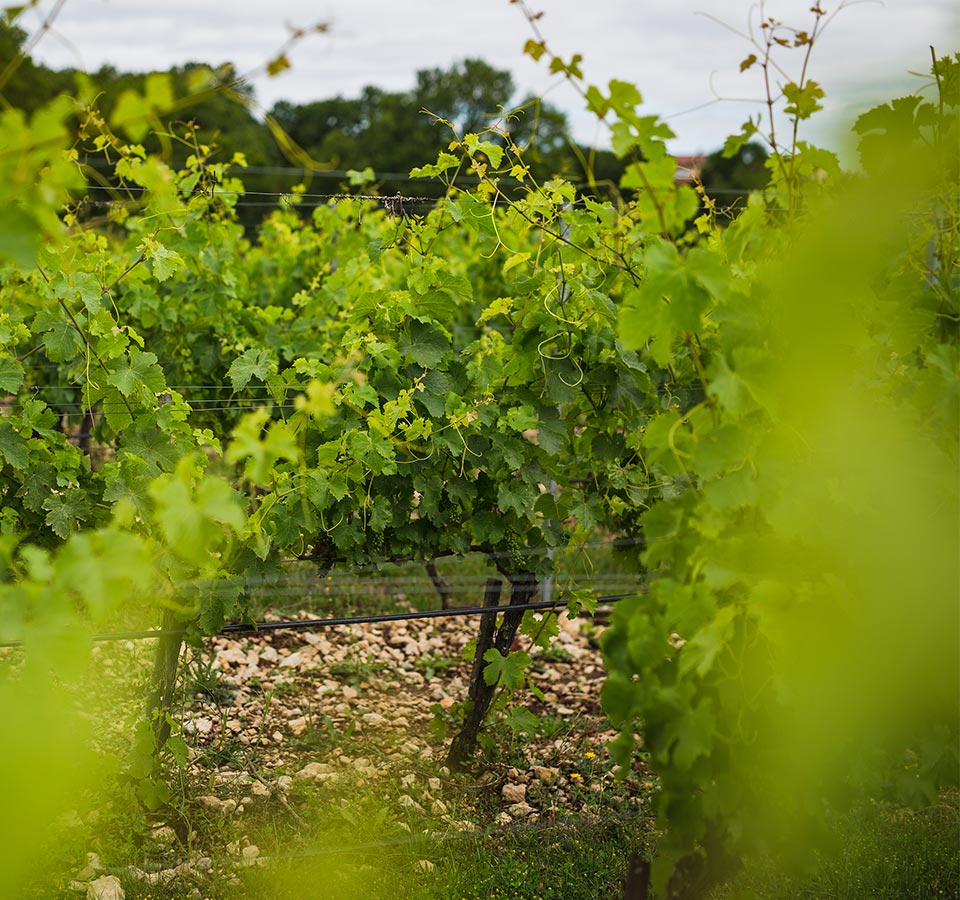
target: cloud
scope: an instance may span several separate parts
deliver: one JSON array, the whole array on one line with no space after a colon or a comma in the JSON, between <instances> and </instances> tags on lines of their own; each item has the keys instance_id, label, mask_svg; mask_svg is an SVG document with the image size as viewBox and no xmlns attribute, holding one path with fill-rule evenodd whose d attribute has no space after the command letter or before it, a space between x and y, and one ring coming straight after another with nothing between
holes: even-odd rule
<instances>
[{"instance_id":1,"label":"cloud","mask_svg":"<svg viewBox=\"0 0 960 900\"><path fill-rule=\"evenodd\" d=\"M341 94L354 97L367 83L398 91L412 86L417 69L447 66L470 55L512 72L520 94L544 94L568 113L579 140L593 141L598 131L575 92L521 53L531 32L517 5L503 0L329 0L324 5L302 0L212 2L208 0L166 0L159 14L155 0L70 0L54 25L63 42L49 37L38 46L37 56L51 65L96 68L107 62L121 69L146 70L190 61L235 62L241 72L261 67L289 37L288 25L309 26L320 20L330 24L330 34L310 36L290 52L293 68L275 79L259 78L255 84L258 98L265 109L281 98L304 102ZM739 75L739 63L751 49L744 40L707 17L714 14L736 29L747 30L754 0L541 0L531 5L545 14L537 23L555 51L565 58L581 52L587 80L604 86L613 77L636 82L650 111L666 116L678 134L677 151L712 150L759 105L728 100L687 113L720 97L760 97L756 72ZM960 15L953 0L888 0L883 4L853 4L839 12L817 47L811 71L827 90L826 129L844 109L865 101L874 85L886 90L907 84L906 69L929 68L929 43L937 42L944 53L956 49ZM808 27L809 0L766 0L767 14ZM24 23L36 25L49 0ZM839 5L823 1L828 11Z\"/></svg>"}]
</instances>

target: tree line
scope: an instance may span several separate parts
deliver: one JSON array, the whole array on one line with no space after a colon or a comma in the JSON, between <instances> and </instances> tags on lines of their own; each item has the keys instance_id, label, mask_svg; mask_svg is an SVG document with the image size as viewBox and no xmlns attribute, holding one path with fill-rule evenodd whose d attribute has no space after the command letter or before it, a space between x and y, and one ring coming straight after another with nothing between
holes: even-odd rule
<instances>
[{"instance_id":1,"label":"tree line","mask_svg":"<svg viewBox=\"0 0 960 900\"><path fill-rule=\"evenodd\" d=\"M478 59L465 59L446 69L434 68L417 71L411 89L392 92L370 84L355 97L336 96L301 104L281 100L265 113L259 110L252 86L230 61L214 67L192 61L167 70L176 97L190 98L189 104L142 140L146 153L164 158L173 168L182 168L199 144L241 152L252 171L245 176L251 191L281 194L306 181L315 192L332 193L344 186L364 185L371 193L436 196L444 187L428 180L411 185L408 172L445 149L455 134L480 133L493 124L523 149L530 176L540 184L559 175L589 194L617 191L628 160L618 158L611 150L586 146L573 141L564 111L531 95L511 104L517 90L510 73ZM109 64L89 73L72 68L52 69L26 56L19 65L16 78L3 88L0 104L32 113L63 92L92 101L109 122L125 92L143 93L150 73L121 71ZM706 156L700 173L705 185L718 191L720 206L729 206L767 181L766 151L754 142L742 148L734 159L724 159L719 151ZM0 72L22 53L28 35L14 25L0 22ZM266 210L261 205L242 210L245 225L257 225Z\"/></svg>"}]
</instances>

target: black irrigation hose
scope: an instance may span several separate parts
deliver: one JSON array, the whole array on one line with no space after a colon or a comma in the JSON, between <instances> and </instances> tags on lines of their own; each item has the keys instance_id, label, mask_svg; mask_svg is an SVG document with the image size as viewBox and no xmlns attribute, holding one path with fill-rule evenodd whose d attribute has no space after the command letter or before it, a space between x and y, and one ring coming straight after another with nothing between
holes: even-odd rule
<instances>
[{"instance_id":1,"label":"black irrigation hose","mask_svg":"<svg viewBox=\"0 0 960 900\"><path fill-rule=\"evenodd\" d=\"M513 605L505 604L495 607L470 607L346 617L270 622L242 623L227 625L213 637L287 630L297 631L318 629L344 625L373 624L386 622L468 616L494 612L558 609L567 606L566 601L539 601L534 603ZM91 637L94 642L109 642L125 640L155 639L166 635L182 633L173 631L156 629L152 630L96 634ZM597 597L597 605L607 605L638 596L638 591L624 594ZM23 646L22 640L0 642L0 648L13 648Z\"/></svg>"},{"instance_id":2,"label":"black irrigation hose","mask_svg":"<svg viewBox=\"0 0 960 900\"><path fill-rule=\"evenodd\" d=\"M366 624L395 621L467 616L493 612L518 611L553 609L567 606L567 602L557 601L540 601L532 603L512 606L506 604L495 607L465 607L461 608L381 614L361 616L303 620L288 622L266 622L250 625L238 624L225 626L220 635L255 633L260 631L303 630L341 625ZM602 598L598 598L598 603L611 604L638 594L631 593Z\"/></svg>"}]
</instances>

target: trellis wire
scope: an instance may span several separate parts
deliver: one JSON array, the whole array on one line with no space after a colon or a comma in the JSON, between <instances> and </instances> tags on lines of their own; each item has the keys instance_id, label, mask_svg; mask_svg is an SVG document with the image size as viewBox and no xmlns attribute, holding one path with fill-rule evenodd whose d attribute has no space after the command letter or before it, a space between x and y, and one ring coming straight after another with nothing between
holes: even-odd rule
<instances>
[{"instance_id":1,"label":"trellis wire","mask_svg":"<svg viewBox=\"0 0 960 900\"><path fill-rule=\"evenodd\" d=\"M265 621L248 624L240 623L227 625L215 635L204 636L208 639L239 634L267 633L286 630L294 631L315 630L332 627L387 623L388 622L463 617L509 611L539 611L565 608L568 602L550 600L516 605L503 604L497 607L464 607L452 609L401 612L360 616L335 617L301 620ZM95 642L107 642L157 639L164 636L181 634L183 632L161 629L119 632L92 635L91 640ZM598 606L609 605L638 596L638 591L625 594L596 598ZM0 648L15 648L24 646L22 640L0 642Z\"/></svg>"}]
</instances>

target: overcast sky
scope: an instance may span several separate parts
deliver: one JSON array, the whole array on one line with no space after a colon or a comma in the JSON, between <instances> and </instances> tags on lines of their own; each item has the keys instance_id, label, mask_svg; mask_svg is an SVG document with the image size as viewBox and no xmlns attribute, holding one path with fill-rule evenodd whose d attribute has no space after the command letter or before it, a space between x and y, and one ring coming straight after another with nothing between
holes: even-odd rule
<instances>
[{"instance_id":1,"label":"overcast sky","mask_svg":"<svg viewBox=\"0 0 960 900\"><path fill-rule=\"evenodd\" d=\"M512 72L520 95L533 91L566 111L579 141L603 145L604 139L569 86L521 53L531 33L518 5L502 0L200 0L68 0L53 29L37 46L34 56L52 66L79 66L93 70L106 62L124 70L151 70L189 61L234 62L242 72L260 68L289 37L288 25L306 27L322 21L330 31L304 39L289 53L293 68L272 79L260 74L254 81L257 99L265 110L279 99L306 102L338 95L355 96L366 83L397 91L411 88L417 69L448 66L464 57L477 57ZM712 150L749 115L761 110L756 101L762 94L758 68L740 75L738 63L752 51L747 41L710 18L715 16L740 32L759 22L758 3L738 0L530 0L533 8L544 13L538 24L551 47L564 58L580 52L586 81L604 86L611 77L634 82L642 91L647 112L667 117L678 138L670 144L675 154ZM930 70L930 43L943 55L960 47L960 4L955 0L863 0L847 3L828 27L814 55L811 73L827 91L826 109L808 138L835 144L830 134L842 119L875 99L886 99L915 85L907 70ZM766 0L766 12L789 24L809 28L811 0ZM54 4L44 0L19 21L29 31ZM799 55L784 54L785 64L795 78ZM840 6L837 0L821 0L828 13Z\"/></svg>"}]
</instances>

